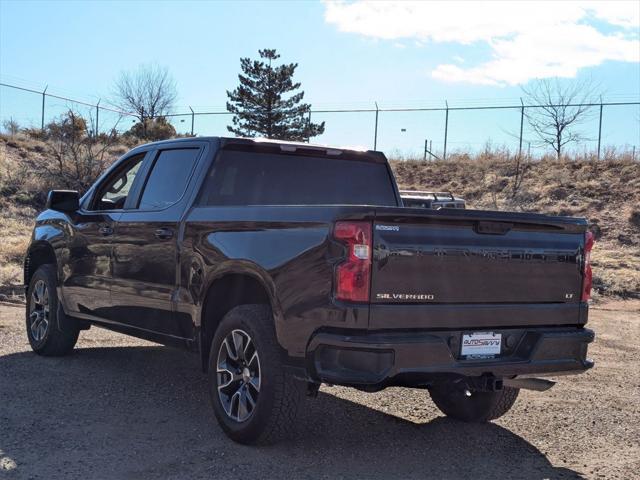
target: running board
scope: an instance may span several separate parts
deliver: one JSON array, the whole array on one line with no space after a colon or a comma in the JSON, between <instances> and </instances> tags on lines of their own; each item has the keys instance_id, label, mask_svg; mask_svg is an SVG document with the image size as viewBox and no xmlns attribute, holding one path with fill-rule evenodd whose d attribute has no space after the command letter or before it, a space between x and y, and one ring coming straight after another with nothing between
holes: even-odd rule
<instances>
[{"instance_id":1,"label":"running board","mask_svg":"<svg viewBox=\"0 0 640 480\"><path fill-rule=\"evenodd\" d=\"M510 387L515 388L532 390L539 391L546 391L555 385L556 382L550 380L535 378L516 378L514 379L504 379L502 384L506 387Z\"/></svg>"}]
</instances>

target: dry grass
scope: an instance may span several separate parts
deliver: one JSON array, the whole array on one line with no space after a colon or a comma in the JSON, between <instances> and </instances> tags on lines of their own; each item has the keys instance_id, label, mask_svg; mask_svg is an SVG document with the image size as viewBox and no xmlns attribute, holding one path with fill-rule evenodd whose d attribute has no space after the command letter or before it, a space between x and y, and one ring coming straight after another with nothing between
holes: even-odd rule
<instances>
[{"instance_id":1,"label":"dry grass","mask_svg":"<svg viewBox=\"0 0 640 480\"><path fill-rule=\"evenodd\" d=\"M12 218L12 209L7 209L3 208L0 214L0 230L2 233L2 242L0 245L0 286L18 284L22 282L22 262L26 251L33 222L33 221L26 221L21 218ZM31 208L32 215L35 213Z\"/></svg>"},{"instance_id":2,"label":"dry grass","mask_svg":"<svg viewBox=\"0 0 640 480\"><path fill-rule=\"evenodd\" d=\"M525 173L520 186L516 185L515 161L503 152L486 152L475 157L459 156L447 161L426 162L409 160L391 162L401 189L452 191L466 199L469 208L526 211L557 215L587 217L597 239L593 254L594 284L597 293L610 295L640 297L640 164L624 157L599 162L594 160L562 161L547 159L529 162L524 165Z\"/></svg>"},{"instance_id":3,"label":"dry grass","mask_svg":"<svg viewBox=\"0 0 640 480\"><path fill-rule=\"evenodd\" d=\"M36 212L32 207L12 205L4 201L0 201L0 232L2 232L2 237L0 245L0 286L21 284L22 280L22 264L27 247Z\"/></svg>"},{"instance_id":4,"label":"dry grass","mask_svg":"<svg viewBox=\"0 0 640 480\"><path fill-rule=\"evenodd\" d=\"M605 162L591 159L526 161L518 167L508 152L487 150L476 156L456 155L446 161L391 160L391 164L401 188L451 191L466 199L469 208L529 211L558 215L579 216L588 218L598 241L593 253L594 283L597 294L640 297L640 163L632 161L628 155L609 155ZM47 190L56 186L53 180L32 167L48 159L52 148L49 143L21 134L12 137L0 136L0 231L2 235L0 246L0 287L21 282L22 259L37 210L42 208ZM128 150L130 146L114 145L108 149L107 163L111 162Z\"/></svg>"}]
</instances>

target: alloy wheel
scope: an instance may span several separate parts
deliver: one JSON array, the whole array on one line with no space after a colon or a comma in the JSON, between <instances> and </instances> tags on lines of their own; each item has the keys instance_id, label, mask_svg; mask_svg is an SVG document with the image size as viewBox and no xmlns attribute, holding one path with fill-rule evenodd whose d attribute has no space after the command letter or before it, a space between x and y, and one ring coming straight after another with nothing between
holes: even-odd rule
<instances>
[{"instance_id":1,"label":"alloy wheel","mask_svg":"<svg viewBox=\"0 0 640 480\"><path fill-rule=\"evenodd\" d=\"M261 383L261 372L259 355L254 342L248 333L240 329L234 329L224 339L219 349L217 361L217 388L220 401L227 415L232 419L238 422L243 422L249 419L255 410L259 398Z\"/></svg>"},{"instance_id":2,"label":"alloy wheel","mask_svg":"<svg viewBox=\"0 0 640 480\"><path fill-rule=\"evenodd\" d=\"M30 321L30 330L34 341L38 342L42 341L46 334L49 327L50 315L49 292L46 283L42 280L38 280L33 288L30 300L30 313L29 317Z\"/></svg>"}]
</instances>

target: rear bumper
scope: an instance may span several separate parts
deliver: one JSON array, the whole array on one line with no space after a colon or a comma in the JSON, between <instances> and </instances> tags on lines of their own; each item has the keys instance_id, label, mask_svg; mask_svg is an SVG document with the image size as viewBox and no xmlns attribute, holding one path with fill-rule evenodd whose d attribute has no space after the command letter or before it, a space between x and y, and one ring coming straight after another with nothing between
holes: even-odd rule
<instances>
[{"instance_id":1,"label":"rear bumper","mask_svg":"<svg viewBox=\"0 0 640 480\"><path fill-rule=\"evenodd\" d=\"M333 332L320 332L312 337L307 351L308 369L315 380L330 383L349 385L370 385L385 386L394 385L415 386L426 385L439 377L452 375L465 376L492 375L496 377L511 377L525 375L577 374L593 367L593 362L586 358L588 344L594 340L594 331L579 327L558 327L554 328L496 329L492 331L502 334L502 351L498 357L489 359L465 359L460 356L460 345L462 334L470 331L419 332L414 331L368 332L347 335Z\"/></svg>"}]
</instances>

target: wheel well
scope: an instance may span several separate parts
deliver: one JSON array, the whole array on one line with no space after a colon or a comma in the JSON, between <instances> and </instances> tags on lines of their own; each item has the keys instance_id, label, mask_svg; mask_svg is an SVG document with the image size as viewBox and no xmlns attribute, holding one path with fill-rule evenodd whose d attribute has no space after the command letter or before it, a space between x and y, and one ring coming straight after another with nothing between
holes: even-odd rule
<instances>
[{"instance_id":1,"label":"wheel well","mask_svg":"<svg viewBox=\"0 0 640 480\"><path fill-rule=\"evenodd\" d=\"M200 350L203 371L207 371L209 351L217 327L226 313L237 306L245 304L265 304L270 306L270 301L267 291L261 282L252 276L237 274L230 274L216 280L210 285L203 303L203 309L201 317Z\"/></svg>"},{"instance_id":2,"label":"wheel well","mask_svg":"<svg viewBox=\"0 0 640 480\"><path fill-rule=\"evenodd\" d=\"M29 250L24 262L24 284L28 286L32 276L41 265L50 264L56 265L56 257L53 248L47 243L39 243L33 245Z\"/></svg>"}]
</instances>

